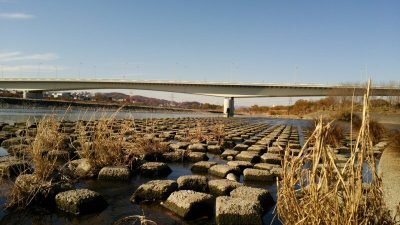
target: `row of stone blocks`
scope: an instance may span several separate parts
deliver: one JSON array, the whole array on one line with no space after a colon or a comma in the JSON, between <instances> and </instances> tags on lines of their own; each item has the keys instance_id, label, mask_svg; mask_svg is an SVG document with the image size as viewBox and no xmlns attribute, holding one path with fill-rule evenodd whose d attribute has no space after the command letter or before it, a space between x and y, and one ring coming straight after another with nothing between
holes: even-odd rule
<instances>
[{"instance_id":1,"label":"row of stone blocks","mask_svg":"<svg viewBox=\"0 0 400 225\"><path fill-rule=\"evenodd\" d=\"M176 182L172 180L156 180L150 181L140 186L131 197L131 202L136 203L162 201L162 205L176 214L187 220L195 219L204 216L212 217L215 215L217 224L262 224L262 216L266 209L272 206L274 202L269 192L263 189L243 186L243 184L225 179L220 179L207 181L206 176L192 175L180 177ZM206 189L209 193L204 193Z\"/></svg>"}]
</instances>

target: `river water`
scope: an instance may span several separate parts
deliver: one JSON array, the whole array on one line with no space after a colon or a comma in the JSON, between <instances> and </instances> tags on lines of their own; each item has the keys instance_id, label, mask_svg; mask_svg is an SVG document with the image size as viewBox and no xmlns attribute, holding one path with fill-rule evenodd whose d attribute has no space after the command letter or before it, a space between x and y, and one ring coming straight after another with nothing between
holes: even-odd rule
<instances>
[{"instance_id":1,"label":"river water","mask_svg":"<svg viewBox=\"0 0 400 225\"><path fill-rule=\"evenodd\" d=\"M97 214L92 214L81 216L74 216L67 214L55 209L33 207L22 211L12 212L0 208L0 225L22 224L26 225L31 224L39 225L43 224L85 224L90 225L111 224L120 218L132 215L143 215L156 222L160 225L180 224L197 225L210 225L215 224L215 218L202 218L192 221L185 221L175 215L158 204L132 204L129 200L134 191L142 184L150 180L139 176L133 176L129 182L102 181L94 179L82 181L74 185L77 188L86 188L98 192L105 197L109 205L105 210ZM0 122L5 122L12 123L16 122L33 121L46 115L56 114L60 118L64 118L68 120L75 120L89 117L95 114L95 111L74 111L70 112L65 116L65 111L61 110L50 110L0 109ZM126 112L124 111L118 114L117 118L153 118L176 117L201 117L220 116L220 115L205 113L147 112ZM301 120L252 118L257 121L262 121L271 124L282 124L293 125L299 129L300 143L303 144L303 138L301 129L309 125L309 121ZM182 175L189 175L193 173L190 170L192 163L168 163L173 172L169 176L161 179L171 179L175 180ZM247 181L246 185L268 189L276 201L277 186L275 182L267 183L248 183ZM0 186L0 206L6 202L6 194L9 189L6 183ZM263 216L264 224L270 224L273 219L273 213L274 207L271 207L267 213ZM208 153L210 161L216 161L220 163L226 163L217 156ZM8 153L5 150L0 148L0 156ZM280 224L276 218L272 224ZM111 111L106 111L101 113L111 114ZM211 179L217 178L206 174ZM96 116L100 115L97 111Z\"/></svg>"},{"instance_id":2,"label":"river water","mask_svg":"<svg viewBox=\"0 0 400 225\"><path fill-rule=\"evenodd\" d=\"M170 117L168 118L187 117L209 117L211 116L216 117L221 117L223 114L207 113L199 112L193 113L189 112L185 112L159 111L150 112L140 111L119 111L117 114L115 110L95 110L91 109L85 110L63 110L57 109L53 110L49 109L34 109L30 110L24 109L0 109L0 122L12 123L19 122L34 121L43 117L43 116L56 115L58 118L73 121L81 119L99 118L105 116L109 116L116 113L116 118L133 118L137 119L150 118L163 118Z\"/></svg>"}]
</instances>

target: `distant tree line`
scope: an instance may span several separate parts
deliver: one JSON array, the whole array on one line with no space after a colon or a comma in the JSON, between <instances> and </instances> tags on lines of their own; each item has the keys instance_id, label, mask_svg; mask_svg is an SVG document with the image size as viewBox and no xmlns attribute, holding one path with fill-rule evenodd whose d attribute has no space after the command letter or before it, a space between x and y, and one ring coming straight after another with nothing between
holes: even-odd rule
<instances>
[{"instance_id":1,"label":"distant tree line","mask_svg":"<svg viewBox=\"0 0 400 225\"><path fill-rule=\"evenodd\" d=\"M257 114L280 115L297 115L301 116L307 114L320 111L339 111L343 110L348 109L353 106L354 111L361 110L362 106L362 97L334 96L330 96L317 100L306 100L302 99L298 100L292 105L284 106L283 105L277 106L264 106L254 105L250 107L245 107L237 110L243 113L250 114ZM388 97L372 97L370 100L371 110L376 111L391 111L395 112L400 111L400 96L390 96Z\"/></svg>"}]
</instances>

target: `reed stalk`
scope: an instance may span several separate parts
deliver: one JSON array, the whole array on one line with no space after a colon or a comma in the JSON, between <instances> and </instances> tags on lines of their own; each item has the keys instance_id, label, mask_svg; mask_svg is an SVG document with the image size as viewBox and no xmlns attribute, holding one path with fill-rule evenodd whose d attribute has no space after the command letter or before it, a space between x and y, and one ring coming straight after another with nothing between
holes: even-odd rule
<instances>
[{"instance_id":1,"label":"reed stalk","mask_svg":"<svg viewBox=\"0 0 400 225\"><path fill-rule=\"evenodd\" d=\"M372 147L373 143L370 130L369 99L371 82L369 80L363 103L362 120L355 146L351 151L351 156L343 168L337 166L333 149L328 143L333 131L333 121L324 123L322 118L320 119L311 135L301 150L299 156L292 156L286 151L283 163L283 175L282 180L278 182L278 193L277 210L278 218L285 224L394 224L393 220L390 216L383 200L381 185L381 180L377 173ZM309 142L314 142L313 146L309 148Z\"/></svg>"}]
</instances>

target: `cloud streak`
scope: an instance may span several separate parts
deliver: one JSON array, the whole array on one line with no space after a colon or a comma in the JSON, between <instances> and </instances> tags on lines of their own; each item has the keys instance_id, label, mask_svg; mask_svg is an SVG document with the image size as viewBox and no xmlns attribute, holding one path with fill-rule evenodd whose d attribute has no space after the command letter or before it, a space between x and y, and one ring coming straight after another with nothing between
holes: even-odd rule
<instances>
[{"instance_id":1,"label":"cloud streak","mask_svg":"<svg viewBox=\"0 0 400 225\"><path fill-rule=\"evenodd\" d=\"M35 17L34 15L25 13L15 12L13 13L0 13L0 19L15 20L27 20L34 19Z\"/></svg>"},{"instance_id":2,"label":"cloud streak","mask_svg":"<svg viewBox=\"0 0 400 225\"><path fill-rule=\"evenodd\" d=\"M25 54L21 52L0 52L0 62L4 62L23 61L30 61L34 60L41 61L49 61L58 59L58 57L56 54L52 53L48 53L30 54Z\"/></svg>"},{"instance_id":3,"label":"cloud streak","mask_svg":"<svg viewBox=\"0 0 400 225\"><path fill-rule=\"evenodd\" d=\"M19 65L15 66L0 66L0 73L13 72L52 72L61 71L65 70L65 67L60 66L48 65Z\"/></svg>"}]
</instances>

